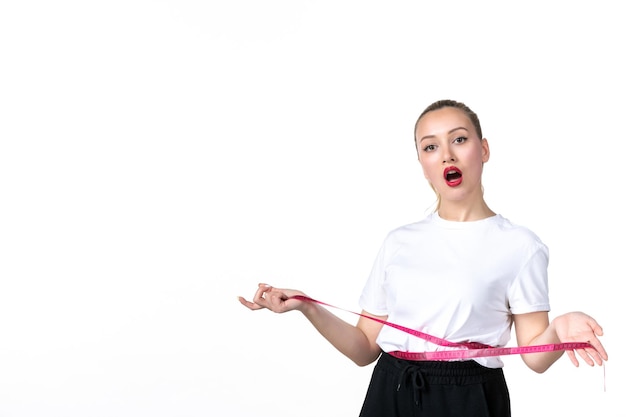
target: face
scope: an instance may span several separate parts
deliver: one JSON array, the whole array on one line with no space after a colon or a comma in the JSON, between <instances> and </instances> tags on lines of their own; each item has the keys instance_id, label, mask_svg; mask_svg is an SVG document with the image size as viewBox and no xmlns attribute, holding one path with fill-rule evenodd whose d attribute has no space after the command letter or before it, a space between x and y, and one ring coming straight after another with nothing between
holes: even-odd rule
<instances>
[{"instance_id":1,"label":"face","mask_svg":"<svg viewBox=\"0 0 626 417\"><path fill-rule=\"evenodd\" d=\"M479 138L472 123L462 110L451 107L444 108L426 113L418 123L416 133L416 142L419 160L426 178L440 195L443 201L450 200L460 200L480 195L482 199L481 180L483 165L489 158L489 147L486 139Z\"/></svg>"}]
</instances>

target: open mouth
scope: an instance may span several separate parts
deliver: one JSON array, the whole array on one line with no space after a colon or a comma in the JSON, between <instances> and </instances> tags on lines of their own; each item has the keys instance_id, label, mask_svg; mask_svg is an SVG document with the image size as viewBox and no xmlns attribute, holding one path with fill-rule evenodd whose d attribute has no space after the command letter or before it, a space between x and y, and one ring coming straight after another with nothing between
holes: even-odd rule
<instances>
[{"instance_id":1,"label":"open mouth","mask_svg":"<svg viewBox=\"0 0 626 417\"><path fill-rule=\"evenodd\" d=\"M462 172L457 168L453 166L447 167L444 171L444 177L445 181L448 186L455 187L461 184L462 180Z\"/></svg>"}]
</instances>

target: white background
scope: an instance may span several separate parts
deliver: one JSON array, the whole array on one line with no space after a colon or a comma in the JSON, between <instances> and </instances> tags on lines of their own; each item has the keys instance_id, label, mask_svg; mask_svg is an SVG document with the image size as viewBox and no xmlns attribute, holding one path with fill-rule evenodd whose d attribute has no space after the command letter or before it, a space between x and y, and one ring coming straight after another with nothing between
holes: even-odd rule
<instances>
[{"instance_id":1,"label":"white background","mask_svg":"<svg viewBox=\"0 0 626 417\"><path fill-rule=\"evenodd\" d=\"M611 357L606 367L606 392L602 367L573 367L565 357L541 376L522 366L520 357L505 357L514 416L624 416L623 306L624 166L625 31L618 1L433 2L413 1L139 1L13 1L0 2L0 417L171 416L357 416L373 366L359 368L335 350L297 313L250 312L237 302L237 295L252 297L258 282L301 289L311 296L349 310L358 310L357 300L381 241L390 229L422 218L431 210L434 196L420 173L412 140L413 121L425 106L442 97L464 101L479 114L493 154L484 174L485 197L494 210L534 230L550 248L552 316L576 309L590 313L606 328L603 340ZM354 323L358 317L335 311Z\"/></svg>"}]
</instances>

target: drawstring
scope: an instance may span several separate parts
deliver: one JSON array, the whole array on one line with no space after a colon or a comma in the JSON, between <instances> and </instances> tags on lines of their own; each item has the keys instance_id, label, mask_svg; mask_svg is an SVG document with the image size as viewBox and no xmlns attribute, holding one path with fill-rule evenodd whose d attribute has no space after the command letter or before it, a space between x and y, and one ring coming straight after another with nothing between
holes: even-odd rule
<instances>
[{"instance_id":1,"label":"drawstring","mask_svg":"<svg viewBox=\"0 0 626 417\"><path fill-rule=\"evenodd\" d=\"M407 382L410 382L413 393L413 398L416 405L420 405L421 396L421 392L425 385L425 380L423 375L419 367L415 365L407 365L401 370L398 380L397 391L399 392L403 384L407 386Z\"/></svg>"}]
</instances>

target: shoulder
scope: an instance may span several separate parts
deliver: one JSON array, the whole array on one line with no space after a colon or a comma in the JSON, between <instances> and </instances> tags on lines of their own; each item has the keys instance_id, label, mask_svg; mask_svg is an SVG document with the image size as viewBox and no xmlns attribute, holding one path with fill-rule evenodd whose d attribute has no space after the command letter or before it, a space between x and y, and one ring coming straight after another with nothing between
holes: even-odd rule
<instances>
[{"instance_id":1,"label":"shoulder","mask_svg":"<svg viewBox=\"0 0 626 417\"><path fill-rule=\"evenodd\" d=\"M500 214L497 214L494 218L494 222L504 231L515 233L529 237L535 239L539 239L539 236L532 230L526 226L516 223L507 218Z\"/></svg>"},{"instance_id":2,"label":"shoulder","mask_svg":"<svg viewBox=\"0 0 626 417\"><path fill-rule=\"evenodd\" d=\"M381 249L382 253L387 257L393 256L402 250L409 248L421 247L428 242L433 240L433 229L431 219L432 216L427 216L421 220L411 223L402 225L393 229L388 232L383 241Z\"/></svg>"},{"instance_id":3,"label":"shoulder","mask_svg":"<svg viewBox=\"0 0 626 417\"><path fill-rule=\"evenodd\" d=\"M386 237L386 241L401 240L413 236L417 233L425 233L431 230L432 223L432 219L433 215L431 214L420 220L415 222L399 226L389 231Z\"/></svg>"},{"instance_id":4,"label":"shoulder","mask_svg":"<svg viewBox=\"0 0 626 417\"><path fill-rule=\"evenodd\" d=\"M499 214L494 217L494 222L498 230L502 232L506 237L508 239L512 239L520 244L522 244L538 248L544 248L547 250L546 246L539 236L532 230L528 227L514 222Z\"/></svg>"}]
</instances>

